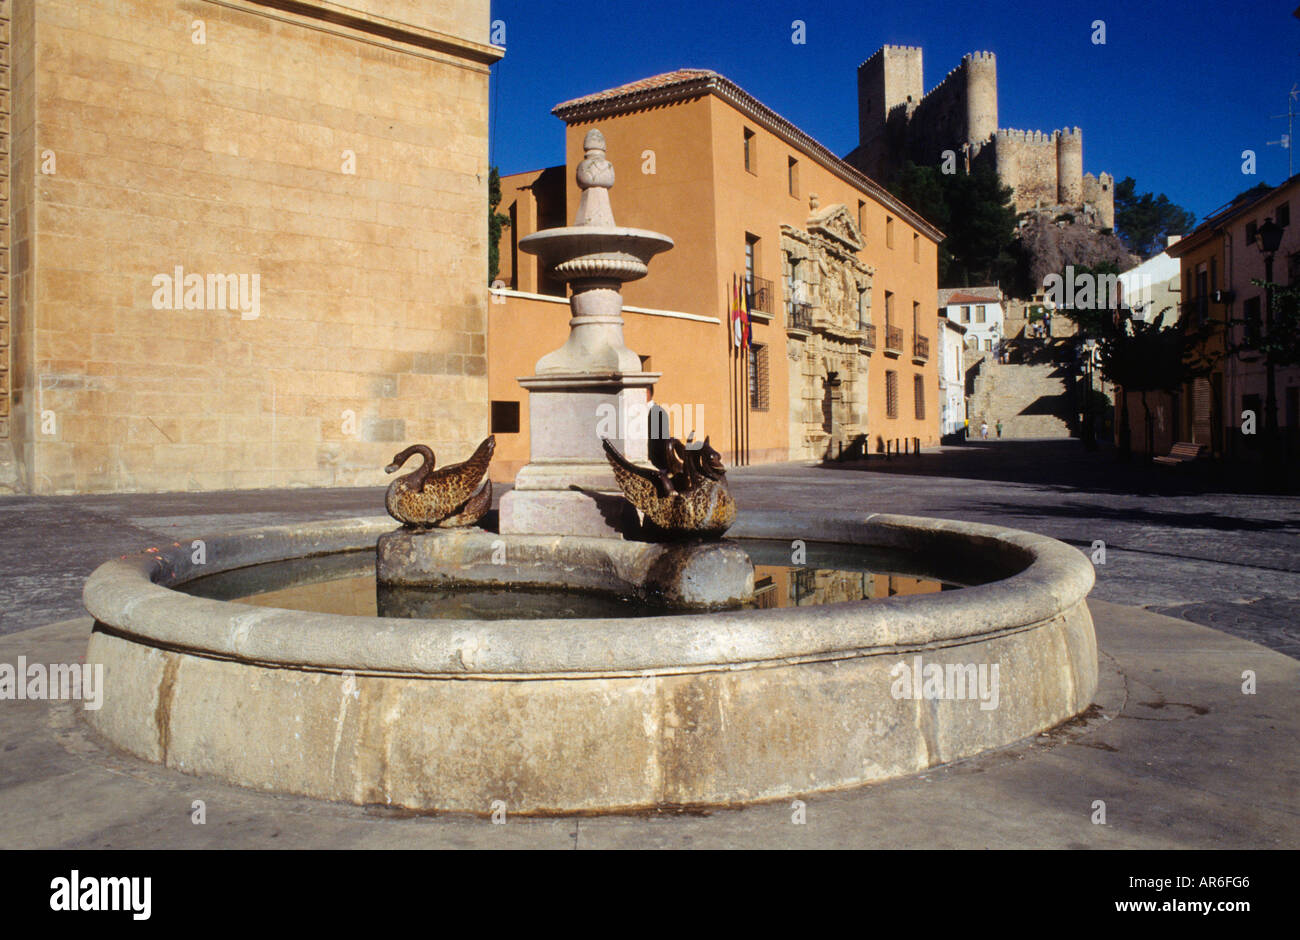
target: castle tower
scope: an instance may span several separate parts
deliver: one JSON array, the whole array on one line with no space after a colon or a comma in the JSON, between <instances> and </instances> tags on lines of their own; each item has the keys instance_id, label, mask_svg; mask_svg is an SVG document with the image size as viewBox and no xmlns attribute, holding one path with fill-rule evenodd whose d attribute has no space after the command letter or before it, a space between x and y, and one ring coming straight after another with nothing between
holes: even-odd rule
<instances>
[{"instance_id":1,"label":"castle tower","mask_svg":"<svg viewBox=\"0 0 1300 940\"><path fill-rule=\"evenodd\" d=\"M998 131L998 107L996 65L995 55L990 52L976 52L963 57L963 63L966 73L966 119L967 140L974 144L984 143Z\"/></svg>"},{"instance_id":2,"label":"castle tower","mask_svg":"<svg viewBox=\"0 0 1300 940\"><path fill-rule=\"evenodd\" d=\"M918 47L884 45L858 67L859 143L863 148L884 134L891 112L904 105L903 114L909 111L923 98L922 50Z\"/></svg>"},{"instance_id":3,"label":"castle tower","mask_svg":"<svg viewBox=\"0 0 1300 940\"><path fill-rule=\"evenodd\" d=\"M1067 128L1059 132L1056 141L1057 175L1057 203L1074 207L1083 203L1083 185L1082 134L1078 126L1072 129Z\"/></svg>"}]
</instances>

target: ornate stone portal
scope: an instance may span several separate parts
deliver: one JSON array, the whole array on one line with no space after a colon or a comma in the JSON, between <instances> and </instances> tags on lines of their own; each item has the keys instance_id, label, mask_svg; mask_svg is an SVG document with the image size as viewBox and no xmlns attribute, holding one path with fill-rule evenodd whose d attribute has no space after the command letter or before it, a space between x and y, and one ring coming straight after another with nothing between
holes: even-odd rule
<instances>
[{"instance_id":1,"label":"ornate stone portal","mask_svg":"<svg viewBox=\"0 0 1300 940\"><path fill-rule=\"evenodd\" d=\"M870 326L871 288L874 269L856 257L865 243L850 212L842 203L820 208L815 194L810 197L811 212L803 230L786 224L781 227L781 245L786 279L788 352L791 361L798 364L790 384L790 434L792 458L834 457L860 435L867 434L867 362L875 345L874 328Z\"/></svg>"}]
</instances>

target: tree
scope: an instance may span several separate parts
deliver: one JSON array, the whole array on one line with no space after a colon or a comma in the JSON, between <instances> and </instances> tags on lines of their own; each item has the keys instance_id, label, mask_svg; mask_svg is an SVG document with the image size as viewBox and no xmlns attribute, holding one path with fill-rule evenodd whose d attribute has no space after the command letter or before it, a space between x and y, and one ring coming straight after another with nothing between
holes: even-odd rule
<instances>
[{"instance_id":1,"label":"tree","mask_svg":"<svg viewBox=\"0 0 1300 940\"><path fill-rule=\"evenodd\" d=\"M1230 319L1228 327L1242 327L1239 331L1230 331L1227 352L1246 361L1262 360L1269 373L1269 389L1273 382L1273 369L1300 365L1300 285L1283 285L1252 278L1252 284L1265 289L1265 298L1271 298L1271 318L1266 310L1258 320L1244 317ZM1275 392L1266 404L1265 425L1266 441L1274 471L1283 475L1289 456L1288 449L1281 446L1276 410L1277 405Z\"/></svg>"},{"instance_id":2,"label":"tree","mask_svg":"<svg viewBox=\"0 0 1300 940\"><path fill-rule=\"evenodd\" d=\"M1012 189L1001 185L995 173L985 166L968 173L943 174L938 167L917 165L909 161L897 174L890 186L892 192L943 231L947 236L939 250L939 284L943 287L971 286L1006 281L1014 271L1015 261L1011 253L1016 227L1016 213L1011 203Z\"/></svg>"},{"instance_id":3,"label":"tree","mask_svg":"<svg viewBox=\"0 0 1300 940\"><path fill-rule=\"evenodd\" d=\"M1126 177L1115 186L1114 197L1115 230L1129 250L1140 255L1146 260L1165 249L1167 235L1185 235L1195 227L1196 219L1194 214L1170 201L1165 194L1137 193L1135 179Z\"/></svg>"},{"instance_id":4,"label":"tree","mask_svg":"<svg viewBox=\"0 0 1300 940\"><path fill-rule=\"evenodd\" d=\"M496 211L502 199L502 191L497 167L491 167L489 172L488 191L489 212L488 217L488 281L490 285L496 281L499 270L499 244L503 229L509 225L509 217Z\"/></svg>"},{"instance_id":5,"label":"tree","mask_svg":"<svg viewBox=\"0 0 1300 940\"><path fill-rule=\"evenodd\" d=\"M1272 297L1272 331L1261 331L1259 322L1242 318L1231 319L1230 326L1243 326L1242 339L1229 344L1228 353L1235 355L1255 355L1278 368L1300 365L1300 285L1284 285L1266 282L1261 279L1252 279L1252 284L1262 288Z\"/></svg>"},{"instance_id":6,"label":"tree","mask_svg":"<svg viewBox=\"0 0 1300 940\"><path fill-rule=\"evenodd\" d=\"M1171 309L1167 307L1150 321L1134 320L1130 309L1098 304L1087 308L1062 308L1057 311L1077 324L1081 338L1095 339L1099 351L1101 375L1119 389L1118 411L1121 459L1131 457L1131 431L1128 416L1128 393L1140 392L1144 411L1147 461L1154 456L1154 424L1148 395L1152 392L1178 393L1184 384L1211 372L1214 362L1209 353L1209 339L1219 324L1211 320L1203 325L1193 325L1187 318L1165 325Z\"/></svg>"}]
</instances>

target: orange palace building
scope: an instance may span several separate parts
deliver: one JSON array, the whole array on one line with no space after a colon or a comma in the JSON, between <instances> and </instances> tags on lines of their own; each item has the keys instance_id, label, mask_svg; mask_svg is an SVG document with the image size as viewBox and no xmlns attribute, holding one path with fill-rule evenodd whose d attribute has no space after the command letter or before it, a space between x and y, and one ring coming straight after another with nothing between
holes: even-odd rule
<instances>
[{"instance_id":1,"label":"orange palace building","mask_svg":"<svg viewBox=\"0 0 1300 940\"><path fill-rule=\"evenodd\" d=\"M939 442L941 408L937 355L937 246L943 235L916 212L724 77L706 70L679 70L563 103L552 111L566 123L566 166L502 177L502 211L511 218L500 243L500 270L489 306L488 365L493 431L499 441L492 476L509 480L528 459L528 399L516 378L532 374L537 358L564 343L569 315L564 285L553 282L517 244L524 235L572 221L580 194L573 176L587 131L596 126L604 133L617 178L611 195L618 224L668 233L676 246L653 260L648 278L624 285L626 345L641 356L646 370L663 373L651 396L671 415L674 436L707 435L729 464L821 459L859 448L874 452ZM734 277L744 278L752 319L748 390L732 380L729 317ZM737 419L736 398L749 406Z\"/></svg>"}]
</instances>

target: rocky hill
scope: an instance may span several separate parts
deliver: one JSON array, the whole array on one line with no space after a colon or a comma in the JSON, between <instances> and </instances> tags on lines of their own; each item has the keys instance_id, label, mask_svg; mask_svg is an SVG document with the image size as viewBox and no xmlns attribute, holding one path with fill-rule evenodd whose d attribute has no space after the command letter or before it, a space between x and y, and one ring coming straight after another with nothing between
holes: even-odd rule
<instances>
[{"instance_id":1,"label":"rocky hill","mask_svg":"<svg viewBox=\"0 0 1300 940\"><path fill-rule=\"evenodd\" d=\"M1123 272L1142 260L1127 251L1113 232L1099 230L1092 224L1067 212L1044 211L1030 213L1022 218L1018 232L1018 248L1020 259L1020 277L1014 294L1027 298L1041 289L1046 275L1063 272L1067 265L1094 267L1101 262L1112 262Z\"/></svg>"}]
</instances>

